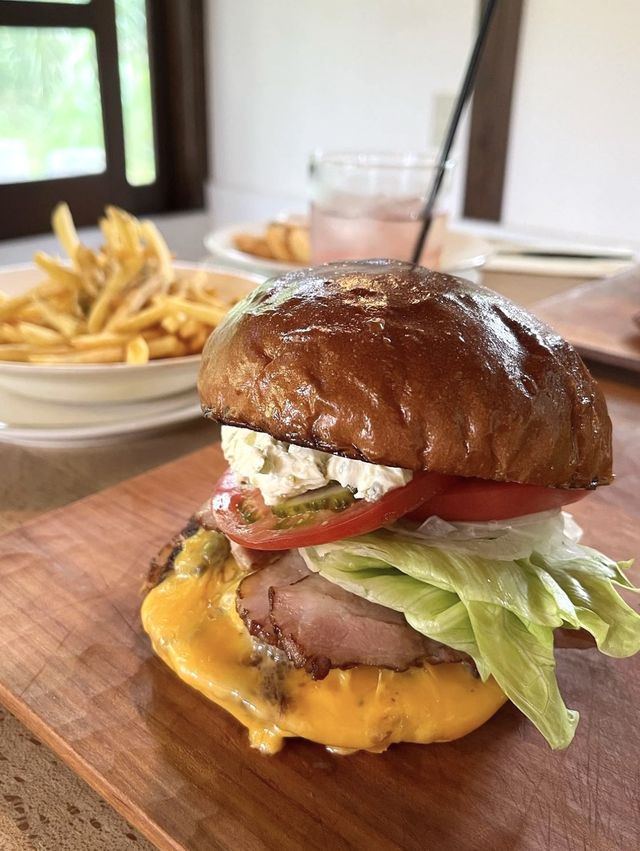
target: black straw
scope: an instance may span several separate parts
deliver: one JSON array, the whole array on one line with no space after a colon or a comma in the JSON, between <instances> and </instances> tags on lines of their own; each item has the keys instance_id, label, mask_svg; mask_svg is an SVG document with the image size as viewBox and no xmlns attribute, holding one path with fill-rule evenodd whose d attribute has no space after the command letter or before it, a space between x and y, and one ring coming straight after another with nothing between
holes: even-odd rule
<instances>
[{"instance_id":1,"label":"black straw","mask_svg":"<svg viewBox=\"0 0 640 851\"><path fill-rule=\"evenodd\" d=\"M419 263L431 224L433 211L442 182L448 160L463 110L473 91L480 59L492 17L498 0L487 0L482 15L474 47L469 60L462 86L455 105L437 162L433 183L427 200L421 212L422 226L415 247L412 258L412 263Z\"/></svg>"}]
</instances>

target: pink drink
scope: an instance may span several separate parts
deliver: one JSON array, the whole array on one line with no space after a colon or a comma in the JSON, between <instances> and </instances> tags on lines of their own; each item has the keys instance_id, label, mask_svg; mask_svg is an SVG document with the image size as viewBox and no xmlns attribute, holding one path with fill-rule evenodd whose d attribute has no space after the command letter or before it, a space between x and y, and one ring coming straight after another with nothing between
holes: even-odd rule
<instances>
[{"instance_id":1,"label":"pink drink","mask_svg":"<svg viewBox=\"0 0 640 851\"><path fill-rule=\"evenodd\" d=\"M356 216L351 216L340 210L323 209L316 204L311 205L312 263L322 263L345 259L388 258L407 261L411 260L421 224L414 213L420 209L421 199L407 200L407 216L399 215L398 203L394 203L392 208L387 209L381 204ZM446 214L441 212L435 215L432 221L427 242L421 258L421 264L433 269L439 268L446 227Z\"/></svg>"},{"instance_id":2,"label":"pink drink","mask_svg":"<svg viewBox=\"0 0 640 851\"><path fill-rule=\"evenodd\" d=\"M347 153L315 154L310 163L311 193L311 236L312 262L319 263L351 259L386 258L411 261L421 225L420 214L435 173L434 160L426 155L381 153ZM448 182L445 174L445 192L441 194L420 263L431 268L439 268L446 228L446 206L442 206ZM452 167L447 163L447 174Z\"/></svg>"}]
</instances>

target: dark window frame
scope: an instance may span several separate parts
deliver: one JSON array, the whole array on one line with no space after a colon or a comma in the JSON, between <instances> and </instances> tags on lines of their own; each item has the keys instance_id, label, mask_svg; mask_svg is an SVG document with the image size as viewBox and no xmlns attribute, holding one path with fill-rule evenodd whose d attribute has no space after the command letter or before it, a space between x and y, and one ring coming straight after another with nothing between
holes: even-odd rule
<instances>
[{"instance_id":1,"label":"dark window frame","mask_svg":"<svg viewBox=\"0 0 640 851\"><path fill-rule=\"evenodd\" d=\"M501 222L514 84L524 0L508 0L498 4L479 66L472 105L463 214L468 218ZM480 3L481 10L485 0Z\"/></svg>"},{"instance_id":2,"label":"dark window frame","mask_svg":"<svg viewBox=\"0 0 640 851\"><path fill-rule=\"evenodd\" d=\"M94 225L107 203L116 204L137 215L182 210L201 209L204 205L207 170L207 138L203 0L147 0L147 12L157 180L146 186L131 186L126 180L124 138L119 74L114 0L93 0L86 4L20 2L0 0L0 26L66 27L91 29L95 35L104 132L106 170L101 174L41 180L0 185L0 239L10 239L49 231L51 209L61 200L68 201L78 226Z\"/></svg>"}]
</instances>

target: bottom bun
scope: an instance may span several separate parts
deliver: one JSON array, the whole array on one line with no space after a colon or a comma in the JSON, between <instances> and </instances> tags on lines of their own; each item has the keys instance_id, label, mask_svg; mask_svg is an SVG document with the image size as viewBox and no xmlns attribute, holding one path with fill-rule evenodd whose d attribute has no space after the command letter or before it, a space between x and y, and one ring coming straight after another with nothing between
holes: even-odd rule
<instances>
[{"instance_id":1,"label":"bottom bun","mask_svg":"<svg viewBox=\"0 0 640 851\"><path fill-rule=\"evenodd\" d=\"M361 750L381 752L394 742L428 743L449 741L463 736L484 724L507 700L493 678L484 683L463 664L453 663L412 668L402 672L360 665L347 670L332 669L324 680L315 681L305 672L273 658L265 648L257 648L235 610L236 588L244 574L230 556L222 566L185 576L171 573L148 593L142 607L142 622L157 654L183 680L230 713L248 729L251 745L268 754L281 749L286 737L304 737L338 752Z\"/></svg>"}]
</instances>

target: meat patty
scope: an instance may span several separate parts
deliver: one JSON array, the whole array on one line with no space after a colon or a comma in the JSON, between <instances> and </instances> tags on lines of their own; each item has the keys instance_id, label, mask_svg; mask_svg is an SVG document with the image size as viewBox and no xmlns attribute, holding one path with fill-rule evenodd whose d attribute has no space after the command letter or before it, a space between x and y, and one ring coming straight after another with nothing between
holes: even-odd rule
<instances>
[{"instance_id":1,"label":"meat patty","mask_svg":"<svg viewBox=\"0 0 640 851\"><path fill-rule=\"evenodd\" d=\"M175 560L181 551L186 540L197 532L202 527L195 514L189 520L186 526L178 533L172 537L152 559L147 576L141 591L145 594L164 580L174 569Z\"/></svg>"},{"instance_id":2,"label":"meat patty","mask_svg":"<svg viewBox=\"0 0 640 851\"><path fill-rule=\"evenodd\" d=\"M331 668L347 668L361 664L403 670L422 663L463 662L474 666L469 656L425 637L409 626L402 614L348 592L317 574L310 572L297 551L290 551L275 563L255 572L242 580L237 590L236 607L250 633L265 642L282 650L295 667L304 668L316 679L325 678Z\"/></svg>"}]
</instances>

